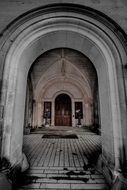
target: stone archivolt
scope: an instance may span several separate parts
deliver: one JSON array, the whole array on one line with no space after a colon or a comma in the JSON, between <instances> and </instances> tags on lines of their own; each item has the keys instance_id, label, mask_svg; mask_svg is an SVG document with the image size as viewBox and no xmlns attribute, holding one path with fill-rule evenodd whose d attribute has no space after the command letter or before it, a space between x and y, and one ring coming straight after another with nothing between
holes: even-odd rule
<instances>
[{"instance_id":1,"label":"stone archivolt","mask_svg":"<svg viewBox=\"0 0 127 190\"><path fill-rule=\"evenodd\" d=\"M30 67L38 56L49 50L62 47L67 48L74 49L82 53L88 57L94 65L97 72L98 80L101 119L102 137L102 156L104 164L104 173L111 169L115 170L119 168L120 147L124 144L126 145L127 137L126 139L127 130L126 125L127 121L126 116L127 110L126 105L125 74L124 70L127 62L127 45L126 41L127 37L120 27L107 17L101 13L90 8L71 4L55 4L55 5L44 7L31 11L17 19L7 27L1 39L1 46L0 59L4 69L3 74L3 79L1 104L4 108L2 121L3 125L2 155L8 158L13 164L21 162L22 154L22 148L25 102L27 78ZM106 164L105 160L107 160L108 166Z\"/></svg>"},{"instance_id":2,"label":"stone archivolt","mask_svg":"<svg viewBox=\"0 0 127 190\"><path fill-rule=\"evenodd\" d=\"M34 118L34 126L40 126L44 123L42 115L44 110L43 105L44 107L44 102L49 101L53 103L52 105L54 105L56 94L65 93L70 94L73 104L77 101L81 101L83 104L84 118L81 125L92 125L93 120L93 100L95 101L94 97L97 92L97 82L96 71L93 65L88 58L87 58L80 53L70 49L66 49L57 49L46 53L38 58L30 70L30 74L32 79L33 86L34 86L33 90L34 98L37 104ZM72 107L72 115L75 115L74 105ZM53 107L52 119L53 121L54 115L54 109ZM74 118L73 125L76 126L76 122ZM91 109L88 111L88 107L91 107ZM52 125L55 123L51 121ZM40 111L40 107L42 107L41 109Z\"/></svg>"}]
</instances>

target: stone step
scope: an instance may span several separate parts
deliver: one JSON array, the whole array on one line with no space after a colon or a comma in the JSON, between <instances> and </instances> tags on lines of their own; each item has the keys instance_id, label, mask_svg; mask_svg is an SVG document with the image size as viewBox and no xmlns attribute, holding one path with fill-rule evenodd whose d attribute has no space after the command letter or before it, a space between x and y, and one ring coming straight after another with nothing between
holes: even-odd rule
<instances>
[{"instance_id":1,"label":"stone step","mask_svg":"<svg viewBox=\"0 0 127 190\"><path fill-rule=\"evenodd\" d=\"M59 190L57 189L62 190L66 190L64 189L71 190L73 189L78 190L108 190L107 186L104 184L86 184L70 183L72 184L66 183L54 183L50 182L52 183L33 183L25 186L17 190L49 190L47 189L52 190L57 190L55 189Z\"/></svg>"},{"instance_id":2,"label":"stone step","mask_svg":"<svg viewBox=\"0 0 127 190\"><path fill-rule=\"evenodd\" d=\"M81 168L77 168L76 170L71 170L76 168L69 167L71 168L66 168L62 169L62 167L51 167L50 169L46 167L42 167L36 168L38 167L32 167L26 174L24 184L28 184L21 187L23 188L21 188L17 190L24 189L28 190L30 189L34 190L50 189L48 190L55 189L69 189L67 190L76 189L84 190L88 189L92 190L97 189L95 190L99 189L101 190L108 189L104 178L102 174L95 170L91 170L85 171Z\"/></svg>"}]
</instances>

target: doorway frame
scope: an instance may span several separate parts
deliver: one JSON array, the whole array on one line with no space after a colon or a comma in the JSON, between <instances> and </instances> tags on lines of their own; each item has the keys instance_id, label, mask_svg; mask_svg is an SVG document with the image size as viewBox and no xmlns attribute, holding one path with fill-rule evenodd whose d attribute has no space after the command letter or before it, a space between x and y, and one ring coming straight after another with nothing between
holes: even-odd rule
<instances>
[{"instance_id":1,"label":"doorway frame","mask_svg":"<svg viewBox=\"0 0 127 190\"><path fill-rule=\"evenodd\" d=\"M60 91L54 94L52 101L52 126L56 125L55 124L55 101L56 97L60 95L61 94L66 94L70 97L71 101L71 111L72 109L71 114L72 114L71 117L71 127L74 127L75 125L75 118L73 117L74 115L74 98L72 94L70 92L66 91L62 90L64 91Z\"/></svg>"},{"instance_id":2,"label":"doorway frame","mask_svg":"<svg viewBox=\"0 0 127 190\"><path fill-rule=\"evenodd\" d=\"M71 118L70 125L68 126L72 127L72 102L71 98L68 94L64 93L60 93L60 94L56 96L54 104L55 106L54 105L55 115L55 126L59 126L57 125L56 124L56 98L61 95L65 95L69 97L70 101L71 106L70 104L71 112L70 120ZM65 126L67 125L63 125L63 127Z\"/></svg>"},{"instance_id":3,"label":"doorway frame","mask_svg":"<svg viewBox=\"0 0 127 190\"><path fill-rule=\"evenodd\" d=\"M103 169L105 172L107 168L115 170L119 168L120 149L126 139L124 135L127 131L126 126L127 120L125 116L127 112L126 107L126 100L124 74L123 70L127 61L127 56L126 47L127 49L126 39L122 30L118 30L117 25L101 13L83 6L68 4L55 4L50 6L36 9L14 21L10 26L9 30L5 31L3 39L4 45L1 46L1 52L0 56L2 64L4 65L3 82L2 89L1 108L4 107L3 118L2 156L9 158L10 162L15 163L21 163L23 138L23 130L25 102L25 98L27 75L30 67L34 60L41 54L51 49L63 47L77 50L86 55L92 62L97 70L99 85L100 109L101 115L102 137L103 141L102 146L102 159L105 164ZM63 12L67 13L68 9L68 18L64 17ZM100 75L103 71L103 77ZM105 130L107 126L109 130ZM108 160L108 167L106 164ZM105 100L105 94L107 95Z\"/></svg>"}]
</instances>

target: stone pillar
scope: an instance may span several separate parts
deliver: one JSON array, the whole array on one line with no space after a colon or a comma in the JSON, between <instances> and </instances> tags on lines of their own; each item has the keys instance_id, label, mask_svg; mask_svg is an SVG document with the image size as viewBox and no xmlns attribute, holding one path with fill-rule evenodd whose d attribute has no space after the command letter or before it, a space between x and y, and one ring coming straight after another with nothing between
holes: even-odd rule
<instances>
[{"instance_id":1,"label":"stone pillar","mask_svg":"<svg viewBox=\"0 0 127 190\"><path fill-rule=\"evenodd\" d=\"M75 103L73 99L72 102L72 127L75 127L76 126L75 117Z\"/></svg>"},{"instance_id":2,"label":"stone pillar","mask_svg":"<svg viewBox=\"0 0 127 190\"><path fill-rule=\"evenodd\" d=\"M41 104L41 114L40 114L42 126L43 125L45 124L44 113L44 100Z\"/></svg>"},{"instance_id":3,"label":"stone pillar","mask_svg":"<svg viewBox=\"0 0 127 190\"><path fill-rule=\"evenodd\" d=\"M86 115L84 114L86 114L85 105L84 101L82 101L83 113L83 118L81 119L81 123L83 127L85 124L86 119Z\"/></svg>"},{"instance_id":4,"label":"stone pillar","mask_svg":"<svg viewBox=\"0 0 127 190\"><path fill-rule=\"evenodd\" d=\"M52 105L51 110L52 110L51 113L51 126L54 126L55 124L55 120L54 122L55 116L55 101L54 103L55 99L54 101L52 101L51 107Z\"/></svg>"},{"instance_id":5,"label":"stone pillar","mask_svg":"<svg viewBox=\"0 0 127 190\"><path fill-rule=\"evenodd\" d=\"M41 127L42 125L42 103L41 102L37 102L37 104L36 109L37 107L36 111L37 113L36 112L37 120L37 127Z\"/></svg>"},{"instance_id":6,"label":"stone pillar","mask_svg":"<svg viewBox=\"0 0 127 190\"><path fill-rule=\"evenodd\" d=\"M92 117L92 111L91 104L90 103L86 103L85 106L85 119L86 117L85 124L87 126L89 126L93 124L92 122L93 118Z\"/></svg>"},{"instance_id":7,"label":"stone pillar","mask_svg":"<svg viewBox=\"0 0 127 190\"><path fill-rule=\"evenodd\" d=\"M36 117L36 102L37 101L33 100L33 121L32 125L34 129L37 125L37 123L36 120L37 122Z\"/></svg>"},{"instance_id":8,"label":"stone pillar","mask_svg":"<svg viewBox=\"0 0 127 190\"><path fill-rule=\"evenodd\" d=\"M25 109L24 122L24 127L28 127L28 126L29 120L28 122L29 118L29 90L27 85L26 96Z\"/></svg>"}]
</instances>

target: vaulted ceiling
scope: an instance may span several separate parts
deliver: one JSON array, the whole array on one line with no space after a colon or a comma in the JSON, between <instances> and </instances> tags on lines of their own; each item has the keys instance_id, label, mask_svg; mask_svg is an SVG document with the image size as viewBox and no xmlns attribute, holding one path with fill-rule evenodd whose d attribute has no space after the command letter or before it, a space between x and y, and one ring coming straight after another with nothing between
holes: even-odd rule
<instances>
[{"instance_id":1,"label":"vaulted ceiling","mask_svg":"<svg viewBox=\"0 0 127 190\"><path fill-rule=\"evenodd\" d=\"M62 81L70 82L76 85L82 89L84 87L82 87L83 85L88 94L93 94L95 90L97 87L97 76L96 71L93 65L89 59L87 57L80 53L71 49L61 48L59 49L55 49L47 52L43 54L38 58L36 60L33 64L30 70L30 73L32 81L33 89L38 93L40 93L36 91L39 89L40 90L46 86L48 87L49 80L50 82L50 86L57 81L62 83Z\"/></svg>"}]
</instances>

